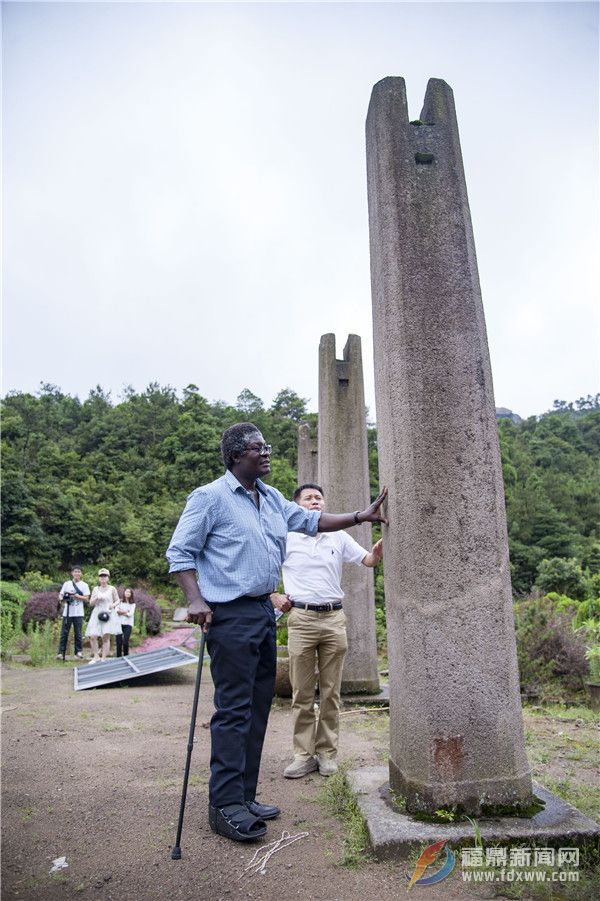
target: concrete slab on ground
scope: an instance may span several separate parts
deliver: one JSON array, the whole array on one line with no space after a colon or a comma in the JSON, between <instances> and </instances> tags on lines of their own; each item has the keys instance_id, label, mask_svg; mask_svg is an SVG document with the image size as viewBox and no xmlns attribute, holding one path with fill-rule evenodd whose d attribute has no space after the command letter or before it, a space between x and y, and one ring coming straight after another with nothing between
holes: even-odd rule
<instances>
[{"instance_id":1,"label":"concrete slab on ground","mask_svg":"<svg viewBox=\"0 0 600 901\"><path fill-rule=\"evenodd\" d=\"M348 772L348 780L366 823L374 853L380 859L405 859L414 850L444 839L451 844L471 839L474 845L474 832L470 822L445 824L423 823L393 809L389 786L389 775L387 767L368 767ZM534 794L545 802L545 808L532 818L500 817L477 819L484 844L500 843L505 844L526 842L537 846L552 845L577 846L600 839L600 825L534 782Z\"/></svg>"}]
</instances>

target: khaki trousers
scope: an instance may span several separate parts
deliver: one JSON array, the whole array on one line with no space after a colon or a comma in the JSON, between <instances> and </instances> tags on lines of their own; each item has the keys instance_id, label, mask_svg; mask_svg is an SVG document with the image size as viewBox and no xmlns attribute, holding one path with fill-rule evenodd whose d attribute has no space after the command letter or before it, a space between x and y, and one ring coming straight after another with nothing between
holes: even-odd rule
<instances>
[{"instance_id":1,"label":"khaki trousers","mask_svg":"<svg viewBox=\"0 0 600 901\"><path fill-rule=\"evenodd\" d=\"M343 610L325 612L307 611L292 607L288 619L288 635L289 669L293 693L292 699L294 755L308 759L316 754L326 758L335 758L338 744L340 695L343 663L347 649L346 618ZM319 668L320 709L318 719L314 712L315 689L315 664Z\"/></svg>"}]
</instances>

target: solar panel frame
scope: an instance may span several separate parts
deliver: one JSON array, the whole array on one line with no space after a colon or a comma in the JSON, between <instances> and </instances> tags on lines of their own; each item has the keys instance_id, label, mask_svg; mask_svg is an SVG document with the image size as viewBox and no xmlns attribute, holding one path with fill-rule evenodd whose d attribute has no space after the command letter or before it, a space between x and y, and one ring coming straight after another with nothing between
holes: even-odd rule
<instances>
[{"instance_id":1,"label":"solar panel frame","mask_svg":"<svg viewBox=\"0 0 600 901\"><path fill-rule=\"evenodd\" d=\"M103 686L198 662L198 657L192 653L177 646L168 646L157 650L141 653L136 655L111 659L93 666L85 665L74 667L74 690L78 691Z\"/></svg>"}]
</instances>

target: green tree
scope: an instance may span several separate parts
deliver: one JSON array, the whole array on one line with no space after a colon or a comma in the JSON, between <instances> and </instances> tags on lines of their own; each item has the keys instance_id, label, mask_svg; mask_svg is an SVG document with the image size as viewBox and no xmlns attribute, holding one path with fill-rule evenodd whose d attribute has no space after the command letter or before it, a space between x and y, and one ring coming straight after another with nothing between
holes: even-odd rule
<instances>
[{"instance_id":1,"label":"green tree","mask_svg":"<svg viewBox=\"0 0 600 901\"><path fill-rule=\"evenodd\" d=\"M538 567L536 581L538 587L544 594L555 592L561 595L567 595L578 600L583 600L586 596L586 580L580 564L575 558L567 559L556 557L542 560Z\"/></svg>"}]
</instances>

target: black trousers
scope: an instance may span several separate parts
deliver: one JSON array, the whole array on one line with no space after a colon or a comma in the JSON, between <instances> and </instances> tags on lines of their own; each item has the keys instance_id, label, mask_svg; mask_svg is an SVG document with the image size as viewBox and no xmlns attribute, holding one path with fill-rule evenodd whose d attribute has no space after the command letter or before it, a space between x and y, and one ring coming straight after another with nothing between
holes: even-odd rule
<instances>
[{"instance_id":1,"label":"black trousers","mask_svg":"<svg viewBox=\"0 0 600 901\"><path fill-rule=\"evenodd\" d=\"M128 625L122 625L122 635L116 635L116 657L127 656L129 653L129 640L132 630L132 626Z\"/></svg>"},{"instance_id":2,"label":"black trousers","mask_svg":"<svg viewBox=\"0 0 600 901\"><path fill-rule=\"evenodd\" d=\"M207 645L215 690L214 701L216 711L211 720L211 774L209 784L209 798L212 805L219 807L255 799L262 749L274 690L276 667L275 617L271 602L247 598L240 598L230 602L211 605L213 617L207 636Z\"/></svg>"},{"instance_id":3,"label":"black trousers","mask_svg":"<svg viewBox=\"0 0 600 901\"><path fill-rule=\"evenodd\" d=\"M81 653L83 648L82 635L83 616L72 617L68 616L62 616L62 622L59 649L59 654L65 654L70 629L72 624L74 632L74 639L75 653Z\"/></svg>"}]
</instances>

